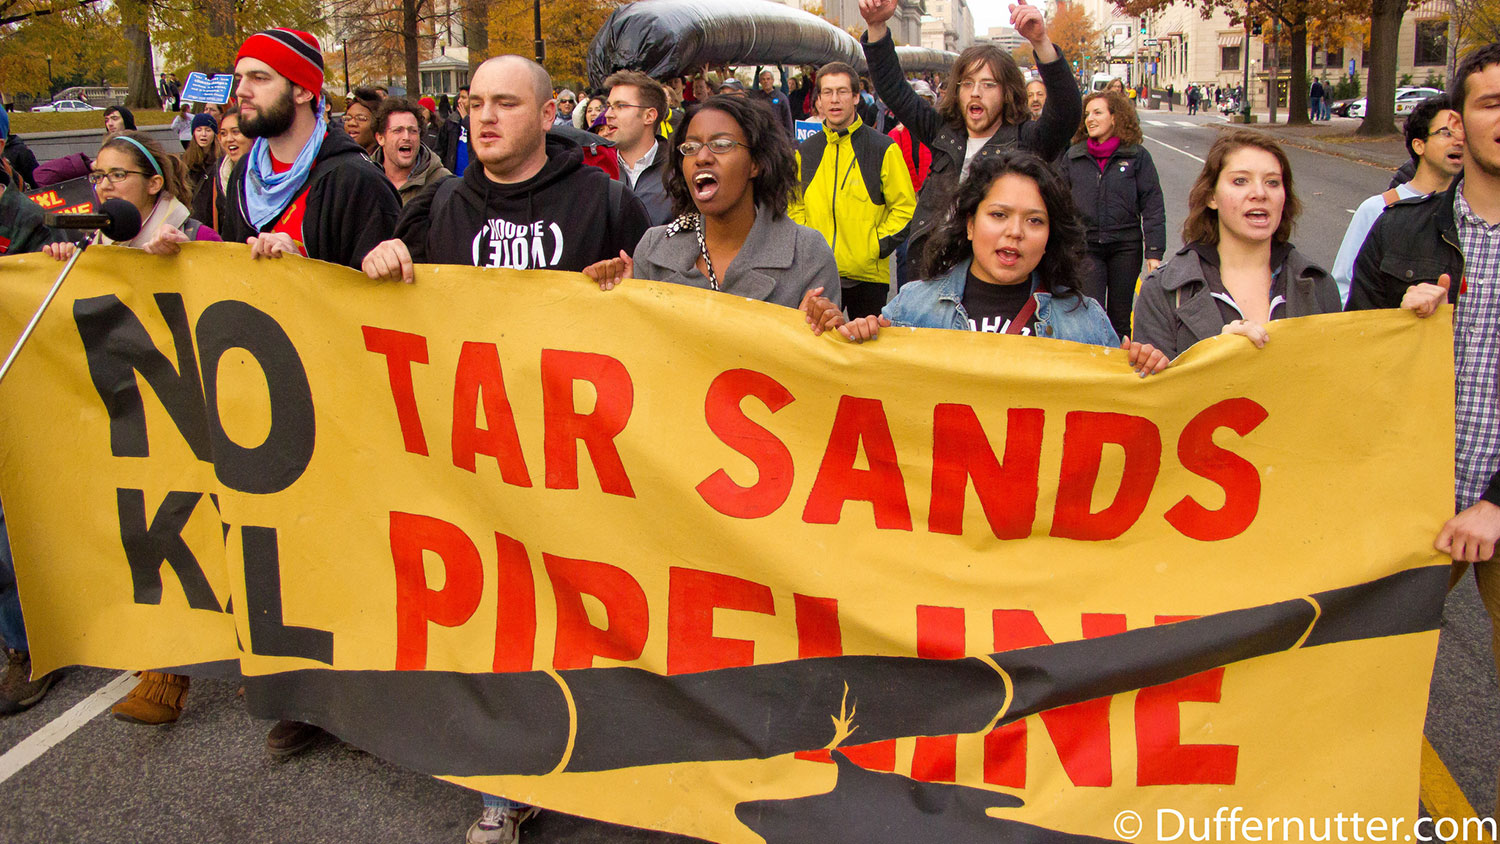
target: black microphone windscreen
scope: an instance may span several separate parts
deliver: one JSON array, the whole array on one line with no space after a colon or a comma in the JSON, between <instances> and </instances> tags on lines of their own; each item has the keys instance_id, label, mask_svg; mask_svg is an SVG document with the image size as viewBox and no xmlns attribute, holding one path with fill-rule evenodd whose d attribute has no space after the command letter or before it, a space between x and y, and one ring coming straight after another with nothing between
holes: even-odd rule
<instances>
[{"instance_id":1,"label":"black microphone windscreen","mask_svg":"<svg viewBox=\"0 0 1500 844\"><path fill-rule=\"evenodd\" d=\"M129 241L141 231L142 219L139 211L135 205L124 199L112 198L103 202L99 212L109 218L109 223L100 228L100 232L115 242Z\"/></svg>"}]
</instances>

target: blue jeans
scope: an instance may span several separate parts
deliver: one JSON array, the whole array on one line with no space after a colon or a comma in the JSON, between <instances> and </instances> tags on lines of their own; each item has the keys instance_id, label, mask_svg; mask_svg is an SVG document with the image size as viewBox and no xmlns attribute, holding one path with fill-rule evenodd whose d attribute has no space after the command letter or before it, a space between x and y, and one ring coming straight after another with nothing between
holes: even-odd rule
<instances>
[{"instance_id":1,"label":"blue jeans","mask_svg":"<svg viewBox=\"0 0 1500 844\"><path fill-rule=\"evenodd\" d=\"M529 804L525 804L502 797L482 793L483 805L487 808L514 809L521 810L529 808Z\"/></svg>"},{"instance_id":2,"label":"blue jeans","mask_svg":"<svg viewBox=\"0 0 1500 844\"><path fill-rule=\"evenodd\" d=\"M22 616L12 554L5 523L3 511L0 511L0 635L8 648L20 651L30 651Z\"/></svg>"}]
</instances>

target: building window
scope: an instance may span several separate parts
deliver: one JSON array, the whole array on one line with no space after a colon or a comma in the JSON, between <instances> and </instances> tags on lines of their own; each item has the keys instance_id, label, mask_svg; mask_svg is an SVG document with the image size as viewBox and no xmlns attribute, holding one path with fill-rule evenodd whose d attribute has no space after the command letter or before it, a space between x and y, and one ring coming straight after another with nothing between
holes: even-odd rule
<instances>
[{"instance_id":1,"label":"building window","mask_svg":"<svg viewBox=\"0 0 1500 844\"><path fill-rule=\"evenodd\" d=\"M1285 71L1291 67L1291 51L1284 49L1276 50L1276 63L1278 68ZM1262 67L1270 67L1273 45L1269 43L1263 45Z\"/></svg>"},{"instance_id":2,"label":"building window","mask_svg":"<svg viewBox=\"0 0 1500 844\"><path fill-rule=\"evenodd\" d=\"M1241 47L1237 46L1229 47L1221 47L1221 70L1241 70Z\"/></svg>"},{"instance_id":3,"label":"building window","mask_svg":"<svg viewBox=\"0 0 1500 844\"><path fill-rule=\"evenodd\" d=\"M1447 36L1448 22L1443 19L1420 21L1416 22L1414 66L1441 66L1447 63Z\"/></svg>"},{"instance_id":4,"label":"building window","mask_svg":"<svg viewBox=\"0 0 1500 844\"><path fill-rule=\"evenodd\" d=\"M1344 64L1343 49L1339 48L1326 50L1326 62L1325 66L1331 69L1343 68Z\"/></svg>"}]
</instances>

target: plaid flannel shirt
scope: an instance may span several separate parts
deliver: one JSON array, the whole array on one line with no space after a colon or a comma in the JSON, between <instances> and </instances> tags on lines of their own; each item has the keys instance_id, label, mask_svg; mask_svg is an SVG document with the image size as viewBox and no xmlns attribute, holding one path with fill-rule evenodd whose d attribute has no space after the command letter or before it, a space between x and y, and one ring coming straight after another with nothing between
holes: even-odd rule
<instances>
[{"instance_id":1,"label":"plaid flannel shirt","mask_svg":"<svg viewBox=\"0 0 1500 844\"><path fill-rule=\"evenodd\" d=\"M1455 485L1456 507L1460 511L1476 503L1485 493L1500 464L1500 405L1497 396L1497 379L1500 375L1500 224L1492 226L1471 211L1461 188L1455 192L1454 213L1464 259L1465 275L1454 318L1455 389L1456 393Z\"/></svg>"}]
</instances>

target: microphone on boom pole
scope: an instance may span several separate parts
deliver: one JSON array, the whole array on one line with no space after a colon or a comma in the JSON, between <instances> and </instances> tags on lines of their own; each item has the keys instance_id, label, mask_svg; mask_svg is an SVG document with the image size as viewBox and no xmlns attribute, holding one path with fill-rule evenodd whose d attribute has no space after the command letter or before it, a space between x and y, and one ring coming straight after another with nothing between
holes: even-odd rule
<instances>
[{"instance_id":1,"label":"microphone on boom pole","mask_svg":"<svg viewBox=\"0 0 1500 844\"><path fill-rule=\"evenodd\" d=\"M98 214L63 214L47 213L43 215L44 225L56 229L95 230L114 241L128 241L138 234L142 225L141 213L134 205L124 199L114 198L104 201ZM76 262L89 243L78 245L0 367L0 381L2 381Z\"/></svg>"}]
</instances>

